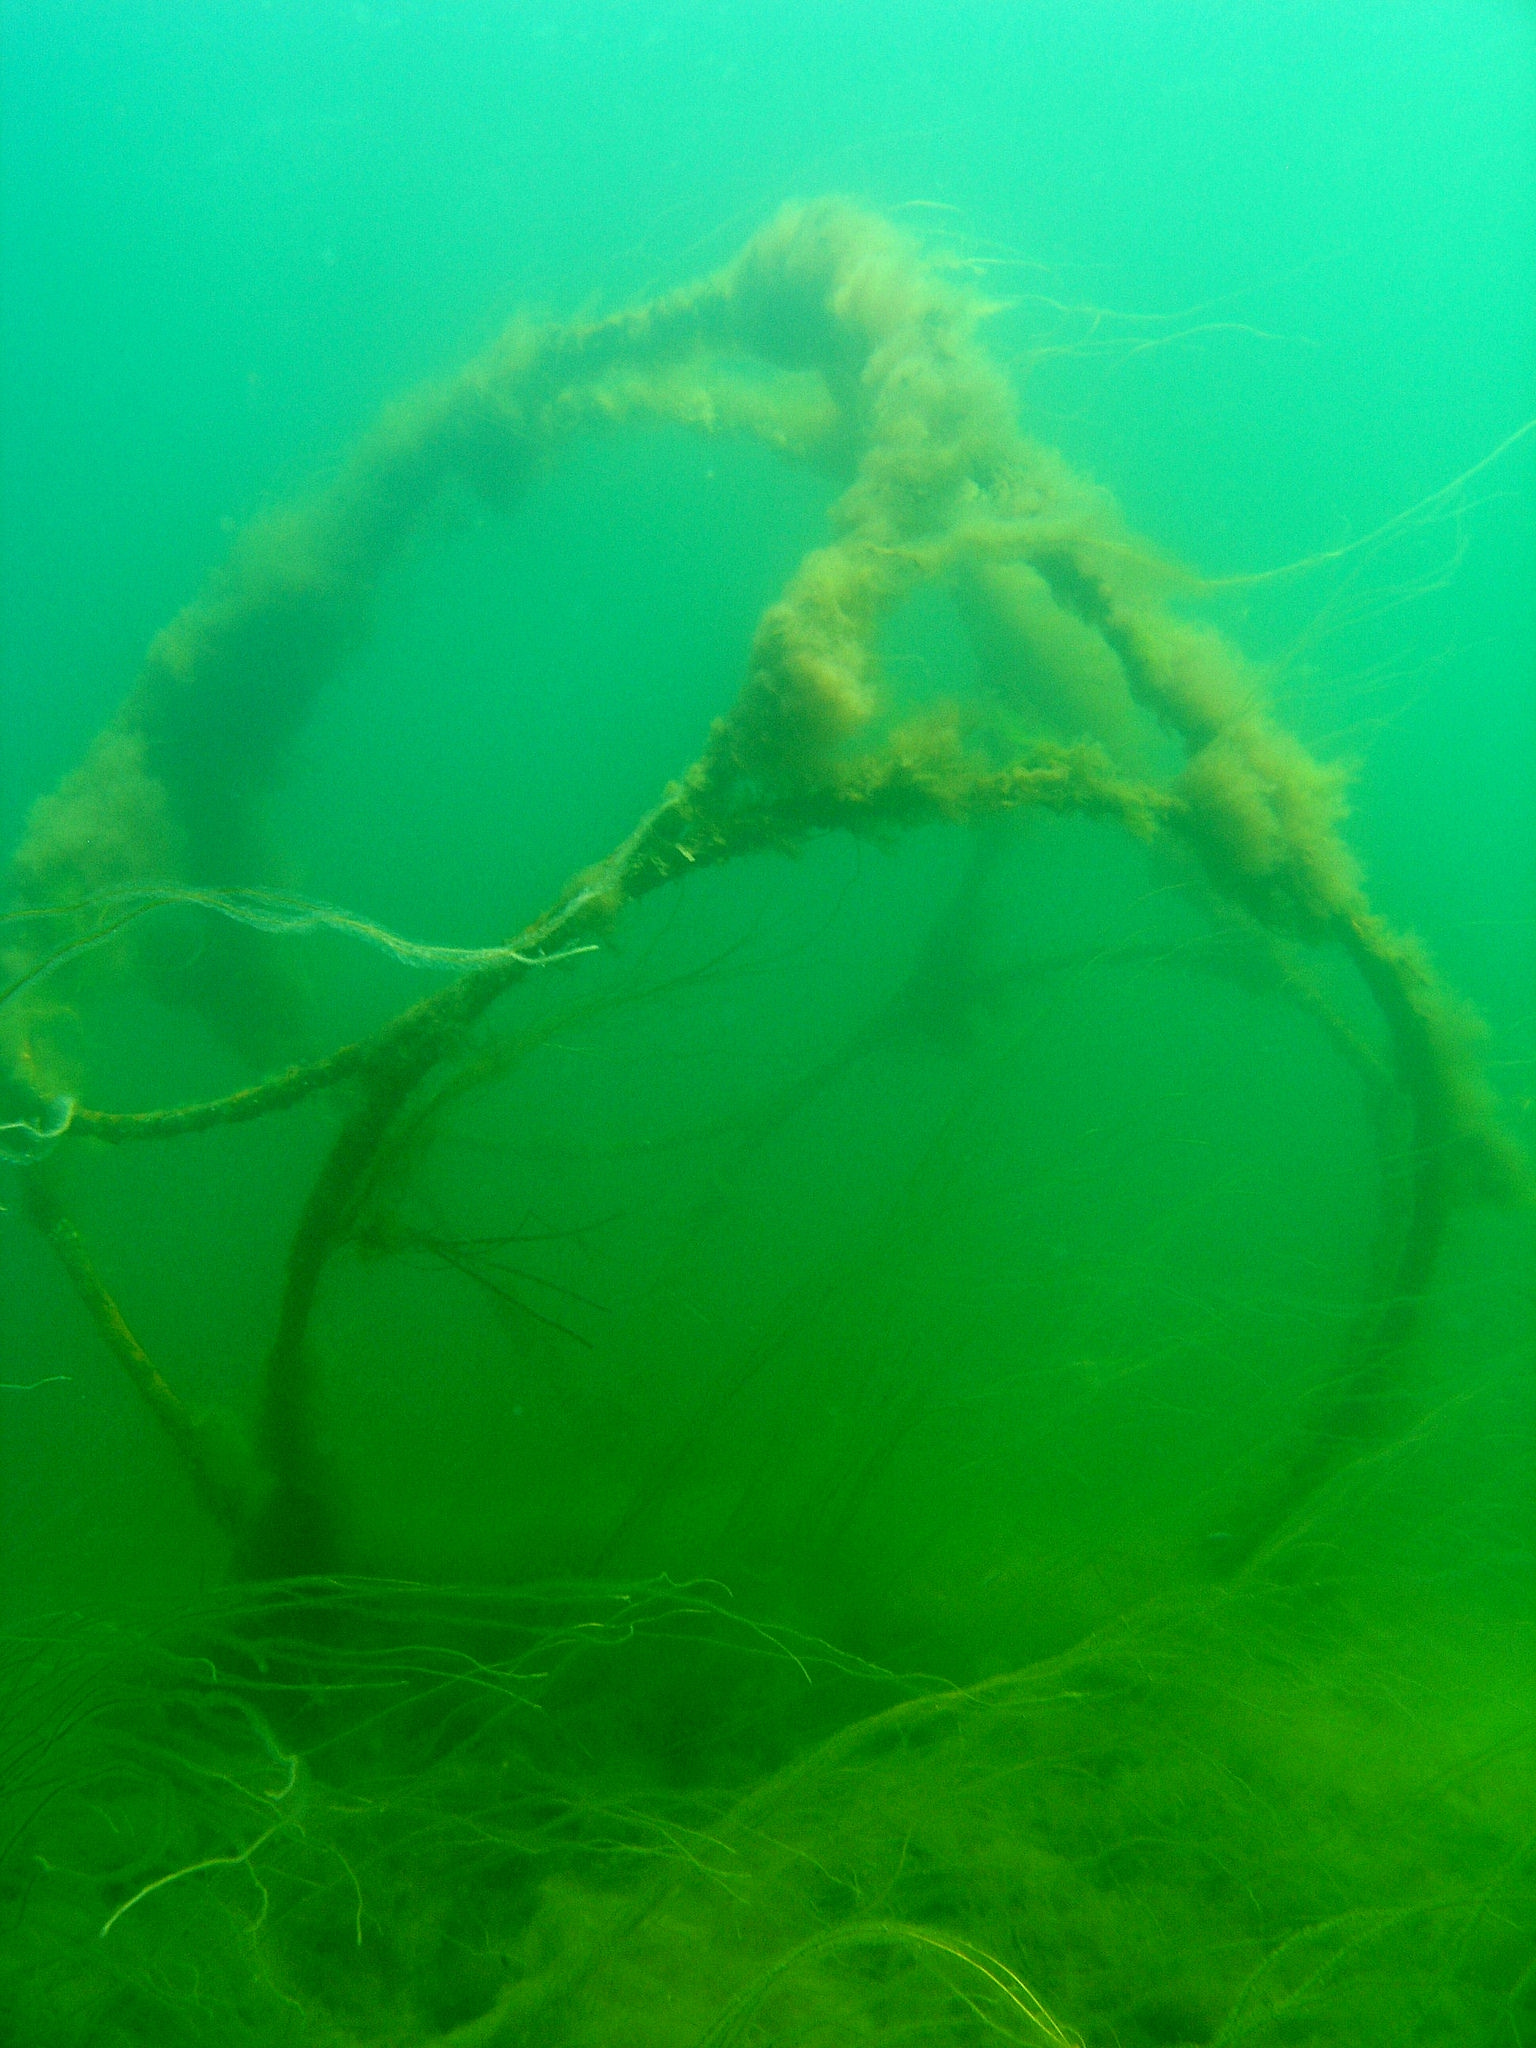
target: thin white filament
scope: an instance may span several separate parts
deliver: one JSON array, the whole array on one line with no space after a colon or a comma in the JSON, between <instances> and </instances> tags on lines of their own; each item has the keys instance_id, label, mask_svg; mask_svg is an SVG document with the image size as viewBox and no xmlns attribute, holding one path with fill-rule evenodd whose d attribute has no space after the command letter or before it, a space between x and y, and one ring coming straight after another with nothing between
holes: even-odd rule
<instances>
[{"instance_id":1,"label":"thin white filament","mask_svg":"<svg viewBox=\"0 0 1536 2048\"><path fill-rule=\"evenodd\" d=\"M470 969L504 961L539 967L595 950L589 945L568 948L554 954L511 946L469 948L416 943L344 910L297 896L257 889L203 890L172 885L102 894L72 904L0 916L0 924L28 923L98 911L114 913L103 926L63 945L0 990L0 1007L68 962L105 943L125 927L157 909L174 906L201 908L263 932L293 936L322 928L350 936L387 953L410 967L448 971ZM563 923L585 898L581 896L565 907L557 923Z\"/></svg>"}]
</instances>

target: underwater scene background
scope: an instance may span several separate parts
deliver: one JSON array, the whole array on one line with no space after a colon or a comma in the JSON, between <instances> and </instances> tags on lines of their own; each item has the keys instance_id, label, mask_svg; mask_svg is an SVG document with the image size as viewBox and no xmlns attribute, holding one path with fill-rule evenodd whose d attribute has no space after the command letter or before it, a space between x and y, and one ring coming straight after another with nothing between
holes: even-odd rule
<instances>
[{"instance_id":1,"label":"underwater scene background","mask_svg":"<svg viewBox=\"0 0 1536 2048\"><path fill-rule=\"evenodd\" d=\"M0 2039L28 2048L825 2044L1536 2044L1536 1272L1530 1156L1536 1014L1536 19L1518 4L517 4L4 0L0 1085Z\"/></svg>"}]
</instances>

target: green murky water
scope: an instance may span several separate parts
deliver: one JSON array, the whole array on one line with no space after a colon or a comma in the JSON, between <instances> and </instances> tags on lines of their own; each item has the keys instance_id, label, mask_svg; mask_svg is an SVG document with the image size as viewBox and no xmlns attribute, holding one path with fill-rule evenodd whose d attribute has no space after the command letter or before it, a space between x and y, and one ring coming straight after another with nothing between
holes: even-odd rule
<instances>
[{"instance_id":1,"label":"green murky water","mask_svg":"<svg viewBox=\"0 0 1536 2048\"><path fill-rule=\"evenodd\" d=\"M0 1348L0 2033L23 2048L1079 2042L1102 2048L1536 2043L1536 1838L1531 1207L1469 1198L1394 1022L1328 929L1266 918L1195 838L1021 804L763 831L713 852L678 825L665 876L486 1003L358 1136L368 1076L152 1143L106 1143L84 1114L211 1102L370 1036L452 981L326 922L274 935L185 899L188 889L289 890L424 946L501 947L629 834L737 700L762 612L847 524L848 448L698 429L698 402L648 396L644 430L578 434L518 482L452 490L366 570L367 634L286 527L248 578L273 637L240 640L239 696L168 686L147 726L166 830L97 747L150 642L261 516L332 478L383 400L458 369L520 304L593 318L716 269L788 198L851 189L912 237L926 275L997 301L980 329L1031 438L1110 487L1167 567L1126 569L1118 601L1208 621L1250 660L1276 724L1352 770L1350 839L1374 900L1478 1006L1500 1129L1528 1136L1532 1007L1530 443L1530 366L1529 25L1496 9L1424 10L1379 59L1370 26L1187 10L652 11L280 9L249 17L13 6L5 694L12 907L39 908L27 850L77 814L95 822L56 872L108 878L83 922L5 927L12 982L82 935L93 942L8 997ZM1086 737L1150 788L1183 789L1181 746L1060 593L1002 710L996 647L957 571L913 592L867 633L882 691L872 750L900 752L906 714L956 700L974 776ZM298 1422L271 1394L290 1323L307 1377ZM94 809L33 810L85 758ZM794 382L710 388L802 417ZM855 419L837 368L800 337L805 369ZM1013 154L1026 99L1041 142L1033 185ZM323 638L328 681L310 703L294 677ZM37 1142L55 1092L79 1105L64 1137Z\"/></svg>"}]
</instances>

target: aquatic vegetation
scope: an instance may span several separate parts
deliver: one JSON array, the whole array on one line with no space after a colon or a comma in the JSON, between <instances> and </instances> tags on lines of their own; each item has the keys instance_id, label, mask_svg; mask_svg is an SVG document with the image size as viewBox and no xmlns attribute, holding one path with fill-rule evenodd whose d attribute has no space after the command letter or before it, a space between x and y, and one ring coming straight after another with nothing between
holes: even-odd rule
<instances>
[{"instance_id":1,"label":"aquatic vegetation","mask_svg":"<svg viewBox=\"0 0 1536 2048\"><path fill-rule=\"evenodd\" d=\"M81 765L37 805L12 865L0 1021L15 1112L0 1129L31 1220L228 1545L233 1590L212 1609L135 1631L64 1627L11 1641L3 1904L17 1933L0 1987L26 2040L407 2043L1048 2040L1132 2044L1514 2039L1532 1993L1529 1786L1517 1741L1473 1715L1424 1735L1298 1585L1341 1478L1404 1445L1426 1414L1414 1330L1456 1204L1526 1200L1530 1169L1504 1128L1471 1022L1417 945L1378 916L1344 837L1345 778L1277 722L1258 672L1108 499L1020 429L1013 389L980 340L984 306L887 223L842 201L788 208L717 274L604 320L517 325L461 372L392 406L309 502L258 520L207 589L154 640L134 689ZM721 1555L752 1547L751 1506L773 1492L788 1419L754 1434L751 1403L779 1361L772 1334L752 1339L684 1419L629 1416L654 1465L623 1500L572 1420L567 1464L549 1486L575 1530L559 1582L482 1591L379 1575L338 1467L319 1324L329 1289L363 1301L425 1270L569 1354L608 1303L545 1261L596 1225L534 1221L527 1187L490 1228L436 1216L426 1192L448 1132L506 1139L484 1101L557 1036L549 1021L488 1044L492 1006L594 956L669 884L842 837L871 841L1032 815L1114 827L1176 868L1208 922L1202 966L1303 1015L1363 1088L1384 1194L1373 1285L1335 1341L1297 1435L1241 1474L1204 1540L1169 1546L1164 1590L1056 1655L1008 1661L1025 1626L975 1627L966 1684L897 1676L802 1629L793 1602L875 1485L897 1484L928 1412L872 1354L837 1479L772 1524L797 1536L765 1573L797 1624L751 1623L710 1587L595 1576L634 1524L717 1488L720 1429L740 1436ZM635 829L499 946L428 945L273 886L266 807L316 694L366 633L383 577L451 492L504 506L528 494L572 438L639 423L756 440L837 480L829 530L758 619L740 689ZM99 1151L212 1134L319 1103L333 1110L269 1306L272 1335L244 1433L185 1401L133 1329L72 1209ZM132 1112L100 1107L74 1024L115 979L195 1016L270 1069L288 1047L281 942L317 929L455 977L374 1030L208 1100ZM992 970L975 933L979 855L885 1007L734 1125L739 1157L759 1154L903 1036L964 1055L989 1007L1087 969L1159 958L1136 943ZM906 701L881 663L890 620L926 588L951 598L976 667ZM934 1586L970 1581L981 1617L1013 1563L962 1526L926 1562ZM190 949L155 944L156 912L212 914L220 936ZM850 1641L881 1632L849 1587ZM917 1571L885 1606L923 1604ZM899 1240L873 1271L895 1292Z\"/></svg>"},{"instance_id":2,"label":"aquatic vegetation","mask_svg":"<svg viewBox=\"0 0 1536 2048\"><path fill-rule=\"evenodd\" d=\"M339 1579L247 1588L154 1634L87 1626L7 1640L3 2001L18 2040L457 2044L889 2040L1158 2044L1516 2040L1528 2006L1533 1847L1503 1801L1523 1781L1501 1746L1432 1792L1437 1739L1390 1707L1390 1674L1334 1653L1297 1685L1294 1633L1275 1612L1165 1608L1031 1669L961 1691L896 1679L787 1630L750 1629L701 1587L588 1585L493 1591ZM712 1703L707 1719L647 1725L671 1686ZM773 1731L778 1753L735 1748L744 1727Z\"/></svg>"}]
</instances>

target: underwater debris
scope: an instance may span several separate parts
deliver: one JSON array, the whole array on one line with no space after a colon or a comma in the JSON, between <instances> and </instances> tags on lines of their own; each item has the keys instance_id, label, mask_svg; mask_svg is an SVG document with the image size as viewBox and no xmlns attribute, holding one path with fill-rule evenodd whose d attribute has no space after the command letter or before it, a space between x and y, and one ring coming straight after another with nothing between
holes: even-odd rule
<instances>
[{"instance_id":1,"label":"underwater debris","mask_svg":"<svg viewBox=\"0 0 1536 2048\"><path fill-rule=\"evenodd\" d=\"M787 209L716 275L605 321L519 324L461 373L391 407L311 502L257 522L207 589L153 643L136 686L80 767L37 806L12 867L0 1031L25 1114L0 1128L6 1157L26 1166L28 1214L230 1546L235 1585L206 1611L144 1637L61 1622L0 1643L0 1912L0 1993L21 2039L60 2048L181 2041L269 2048L723 2047L747 2041L1089 2042L1129 2048L1511 2039L1530 2004L1533 1876L1519 1744L1490 1701L1441 1745L1380 1681L1353 1686L1348 1659L1297 1689L1295 1615L1255 1590L1336 1475L1409 1431L1419 1410L1408 1340L1454 1202L1527 1190L1465 1018L1418 948L1372 912L1343 834L1344 782L1275 722L1257 674L1094 488L1020 430L1011 386L977 339L981 304L888 223L835 199ZM563 1583L488 1589L353 1577L346 1501L326 1450L316 1304L348 1251L443 1265L506 1310L586 1346L557 1305L602 1306L520 1261L530 1234L430 1228L378 1184L411 1162L411 1121L492 1006L546 963L592 954L629 909L681 877L839 832L867 840L1030 812L1098 820L1201 866L1224 967L1303 1007L1400 1113L1380 1118L1389 1194L1383 1274L1301 1434L1221 1512L1221 1558L1176 1559L1176 1592L1060 1657L959 1685L898 1677L793 1630L743 1621L718 1587ZM840 478L829 541L806 556L758 624L739 691L650 813L503 946L421 947L343 911L271 890L263 811L305 712L367 623L380 578L455 485L502 505L525 493L573 435L649 420L756 438ZM66 1202L99 1146L159 1142L271 1116L328 1092L337 1114L287 1248L248 1442L230 1442L177 1396L105 1283ZM330 930L456 977L366 1037L215 1099L137 1113L99 1108L69 1046L70 1010L124 974L246 1044L272 961L256 946L182 963L140 945L153 911L209 911L239 939ZM955 1049L1014 977L1076 970L1076 952L989 971L970 927L972 874L888 1009L758 1119L783 1118L889 1033ZM952 593L984 674L981 705L895 715L878 655L881 624L926 585ZM1382 1059L1296 965L1327 948L1351 963L1384 1024ZM894 1403L844 1485L851 1500L918 1410ZM594 1485L593 1529L622 1527L625 1504ZM662 1491L693 1454L693 1435L657 1471Z\"/></svg>"},{"instance_id":2,"label":"underwater debris","mask_svg":"<svg viewBox=\"0 0 1536 2048\"><path fill-rule=\"evenodd\" d=\"M462 372L390 407L320 494L249 529L209 588L154 641L138 683L82 765L37 806L13 865L4 1029L17 1081L56 1106L78 1093L59 1046L65 1007L38 997L57 966L98 949L163 903L197 904L255 932L344 931L413 964L457 968L457 980L366 1040L210 1103L123 1117L80 1104L11 1126L26 1157L59 1141L158 1139L277 1111L345 1080L356 1097L300 1222L266 1379L259 1439L280 1501L317 1485L307 1444L315 1393L304 1335L322 1271L349 1232L357 1194L404 1104L463 1031L533 966L591 948L624 908L681 875L834 830L874 836L936 820L972 822L1032 808L1091 815L1194 850L1216 897L1276 937L1341 947L1382 1012L1413 1129L1400 1252L1344 1410L1318 1419L1294 1484L1248 1521L1232 1558L1249 1556L1389 1411L1405 1335L1453 1203L1462 1193L1523 1200L1530 1178L1478 1063L1475 1035L1417 947L1372 912L1340 829L1343 781L1273 720L1255 669L1211 624L1179 615L1155 552L1124 532L1109 498L1020 431L1010 384L976 337L982 304L888 222L837 199L787 208L716 274L605 321L517 325ZM501 503L520 494L575 433L648 418L757 437L822 461L844 478L830 542L810 552L759 622L742 687L695 760L621 844L505 945L477 953L414 945L346 913L275 893L261 883L261 804L318 689L365 627L379 578L455 481ZM993 700L1009 689L999 649L1028 667L1034 701L1055 695L1075 719L1120 693L1103 731L1064 742L992 727L980 752L945 704L884 726L878 631L895 608L927 582L964 590L962 613L985 638ZM233 979L204 960L181 986L165 960L139 962L163 994L246 1030L263 967L245 955ZM1181 742L1186 765L1168 784L1125 776L1107 751L1144 714ZM67 931L41 949L29 931Z\"/></svg>"}]
</instances>

